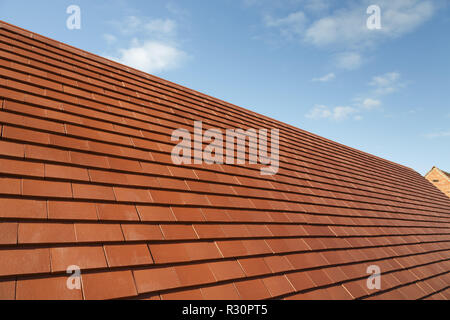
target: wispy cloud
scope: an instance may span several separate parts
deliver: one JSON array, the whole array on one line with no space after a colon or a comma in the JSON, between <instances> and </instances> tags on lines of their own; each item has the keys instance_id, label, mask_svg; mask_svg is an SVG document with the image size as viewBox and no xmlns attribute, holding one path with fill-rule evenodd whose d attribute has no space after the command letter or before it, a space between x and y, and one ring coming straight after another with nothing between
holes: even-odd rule
<instances>
[{"instance_id":1,"label":"wispy cloud","mask_svg":"<svg viewBox=\"0 0 450 320\"><path fill-rule=\"evenodd\" d=\"M179 66L187 57L185 53L175 47L160 42L148 40L149 41L140 42L139 40L135 39L130 47L119 49L118 56L109 58L125 65L135 68L148 73L158 73L167 70L173 69Z\"/></svg>"},{"instance_id":2,"label":"wispy cloud","mask_svg":"<svg viewBox=\"0 0 450 320\"><path fill-rule=\"evenodd\" d=\"M371 110L377 108L381 106L381 101L379 100L374 99L370 98L367 98L363 100L362 104L363 108L367 110Z\"/></svg>"},{"instance_id":3,"label":"wispy cloud","mask_svg":"<svg viewBox=\"0 0 450 320\"><path fill-rule=\"evenodd\" d=\"M295 38L300 36L304 33L307 20L305 15L302 11L298 11L292 13L285 17L281 18L274 18L268 14L264 18L265 26L273 28L278 28L283 36L290 39Z\"/></svg>"},{"instance_id":4,"label":"wispy cloud","mask_svg":"<svg viewBox=\"0 0 450 320\"><path fill-rule=\"evenodd\" d=\"M450 137L450 131L439 131L441 132L436 132L425 134L425 137L430 139L441 138L446 138Z\"/></svg>"},{"instance_id":5,"label":"wispy cloud","mask_svg":"<svg viewBox=\"0 0 450 320\"><path fill-rule=\"evenodd\" d=\"M330 119L336 121L350 119L362 121L364 114L378 110L383 111L382 106L381 96L386 94L395 92L404 86L400 81L401 75L397 72L390 72L380 75L374 76L368 84L369 87L374 87L374 91L355 97L350 105L343 106L331 107L319 104L314 106L306 115L307 118L314 119ZM324 81L333 78L334 74L329 74L320 78L312 79L318 81Z\"/></svg>"},{"instance_id":6,"label":"wispy cloud","mask_svg":"<svg viewBox=\"0 0 450 320\"><path fill-rule=\"evenodd\" d=\"M386 40L398 38L415 30L431 18L436 10L435 4L430 0L376 0L376 4L381 7L381 29L373 30L368 29L366 23L368 17L366 10L368 6L374 4L372 0L352 1L345 2L344 6L330 11L330 2L318 1L297 1L302 9L277 18L266 15L264 19L266 27L278 28L281 35L288 39L300 40L304 44L311 45L319 48L332 49L338 52L334 57L336 65L345 69L355 69L362 65L363 61L362 57L367 49L372 48ZM319 14L314 14L311 11L314 7ZM253 3L257 0L246 0Z\"/></svg>"},{"instance_id":7,"label":"wispy cloud","mask_svg":"<svg viewBox=\"0 0 450 320\"><path fill-rule=\"evenodd\" d=\"M336 77L334 73L330 73L328 74L327 74L321 77L317 78L313 78L312 81L315 82L328 82L334 80Z\"/></svg>"},{"instance_id":8,"label":"wispy cloud","mask_svg":"<svg viewBox=\"0 0 450 320\"><path fill-rule=\"evenodd\" d=\"M313 22L306 31L305 40L317 46L337 45L350 46L359 48L374 45L375 41L388 38L396 38L414 30L430 18L436 9L431 1L409 0L379 0L375 3L381 7L382 27L378 30L369 30L366 26L366 8L374 1L363 1L356 5L352 5L345 9L336 11L329 15L321 18Z\"/></svg>"},{"instance_id":9,"label":"wispy cloud","mask_svg":"<svg viewBox=\"0 0 450 320\"><path fill-rule=\"evenodd\" d=\"M306 116L307 118L314 119L330 119L336 121L344 120L352 116L356 117L355 120L361 119L359 115L357 115L358 111L355 107L345 106L330 107L323 105L316 105Z\"/></svg>"},{"instance_id":10,"label":"wispy cloud","mask_svg":"<svg viewBox=\"0 0 450 320\"><path fill-rule=\"evenodd\" d=\"M378 95L383 95L393 93L406 86L405 83L400 82L400 73L396 72L390 72L384 74L373 77L369 85L375 88L375 93Z\"/></svg>"},{"instance_id":11,"label":"wispy cloud","mask_svg":"<svg viewBox=\"0 0 450 320\"><path fill-rule=\"evenodd\" d=\"M360 54L356 52L344 52L336 55L335 56L335 62L336 66L342 69L351 70L359 68L361 65L363 60Z\"/></svg>"},{"instance_id":12,"label":"wispy cloud","mask_svg":"<svg viewBox=\"0 0 450 320\"><path fill-rule=\"evenodd\" d=\"M154 19L146 17L128 16L123 19L124 20L111 22L117 31L116 35L110 34L104 36L105 41L109 44L118 43L114 53L105 56L110 59L148 73L158 73L179 67L185 61L188 56L180 47L177 35L178 23L172 19L166 18L158 18Z\"/></svg>"}]
</instances>

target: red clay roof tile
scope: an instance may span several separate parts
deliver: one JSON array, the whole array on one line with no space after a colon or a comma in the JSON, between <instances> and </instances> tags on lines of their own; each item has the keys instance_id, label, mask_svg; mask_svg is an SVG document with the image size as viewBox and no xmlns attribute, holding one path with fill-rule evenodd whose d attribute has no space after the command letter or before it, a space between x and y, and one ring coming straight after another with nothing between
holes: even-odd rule
<instances>
[{"instance_id":1,"label":"red clay roof tile","mask_svg":"<svg viewBox=\"0 0 450 320\"><path fill-rule=\"evenodd\" d=\"M79 247L58 247L50 249L51 259L51 266L53 272L66 272L69 266L77 265L81 270L90 269L96 269L105 268L107 265L104 252L103 247L99 246L81 246Z\"/></svg>"},{"instance_id":2,"label":"red clay roof tile","mask_svg":"<svg viewBox=\"0 0 450 320\"><path fill-rule=\"evenodd\" d=\"M60 277L56 277L29 279L23 279L17 280L16 295L16 300L82 300L82 295L81 290L70 290L67 286L67 277L62 276Z\"/></svg>"},{"instance_id":3,"label":"red clay roof tile","mask_svg":"<svg viewBox=\"0 0 450 320\"><path fill-rule=\"evenodd\" d=\"M348 147L233 105L13 26L0 21L0 36L3 46L0 52L0 230L0 299L113 299L117 298L162 299L399 299L428 298L448 299L450 237L445 231L450 225L450 200L411 169ZM275 176L260 175L261 165L233 164L205 164L175 165L171 158L173 130L183 128L191 131L196 120L202 120L204 129L255 128L280 129L280 168ZM64 273L70 264L82 269L82 290L67 290ZM382 274L382 289L370 291L366 284L370 264L380 266ZM246 148L246 153L257 154L255 148Z\"/></svg>"}]
</instances>

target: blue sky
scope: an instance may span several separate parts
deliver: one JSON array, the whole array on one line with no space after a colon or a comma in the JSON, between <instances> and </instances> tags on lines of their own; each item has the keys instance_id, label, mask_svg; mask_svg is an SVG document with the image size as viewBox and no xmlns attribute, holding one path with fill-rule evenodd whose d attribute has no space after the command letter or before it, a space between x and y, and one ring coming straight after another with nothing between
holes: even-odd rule
<instances>
[{"instance_id":1,"label":"blue sky","mask_svg":"<svg viewBox=\"0 0 450 320\"><path fill-rule=\"evenodd\" d=\"M124 63L194 89L282 121L341 143L408 166L424 174L434 165L450 172L450 2L443 0L364 0L356 1L328 0L220 0L158 1L140 0L130 1L0 0L0 19L83 49ZM81 10L81 30L71 30L66 27L67 14L66 10L69 5L78 5ZM369 30L365 24L370 15L366 11L371 4L380 7L381 29Z\"/></svg>"}]
</instances>

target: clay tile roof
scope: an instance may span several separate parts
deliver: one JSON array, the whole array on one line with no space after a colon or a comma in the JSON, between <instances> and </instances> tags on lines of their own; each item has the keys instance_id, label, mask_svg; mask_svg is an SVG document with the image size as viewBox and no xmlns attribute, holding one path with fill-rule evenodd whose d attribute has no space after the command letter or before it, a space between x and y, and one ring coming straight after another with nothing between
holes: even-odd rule
<instances>
[{"instance_id":1,"label":"clay tile roof","mask_svg":"<svg viewBox=\"0 0 450 320\"><path fill-rule=\"evenodd\" d=\"M422 298L450 298L450 200L411 169L348 147L206 95L5 23L0 24L0 299L113 299L120 298L187 299L252 299L283 298L289 299ZM280 167L277 175L260 175L260 165L238 164L210 165L206 164L176 165L171 159L171 134L175 129L184 128L192 132L194 120L202 120L204 128L276 128L280 130ZM68 267L73 265L81 268L82 290L69 290L66 285ZM367 267L378 265L382 274L380 291L367 288Z\"/></svg>"},{"instance_id":2,"label":"clay tile roof","mask_svg":"<svg viewBox=\"0 0 450 320\"><path fill-rule=\"evenodd\" d=\"M445 171L442 172L446 175L448 175L446 176L450 178L450 173L449 173Z\"/></svg>"}]
</instances>

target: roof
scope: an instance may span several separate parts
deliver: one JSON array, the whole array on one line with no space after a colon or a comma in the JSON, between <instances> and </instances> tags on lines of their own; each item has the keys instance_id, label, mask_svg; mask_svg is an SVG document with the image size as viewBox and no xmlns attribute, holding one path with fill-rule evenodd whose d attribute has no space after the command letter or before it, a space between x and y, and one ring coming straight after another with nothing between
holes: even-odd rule
<instances>
[{"instance_id":1,"label":"roof","mask_svg":"<svg viewBox=\"0 0 450 320\"><path fill-rule=\"evenodd\" d=\"M433 170L436 170L441 173L447 178L450 179L450 173L447 172L442 170L435 166L433 166L431 170L425 174L425 177L428 177L431 172L433 172Z\"/></svg>"},{"instance_id":2,"label":"roof","mask_svg":"<svg viewBox=\"0 0 450 320\"><path fill-rule=\"evenodd\" d=\"M441 170L446 176L450 179L450 173L449 173L445 171Z\"/></svg>"},{"instance_id":3,"label":"roof","mask_svg":"<svg viewBox=\"0 0 450 320\"><path fill-rule=\"evenodd\" d=\"M416 172L411 169L348 147L192 90L8 24L0 21L0 172L0 299L112 299L125 298L148 299L381 299L450 298L450 200ZM278 128L280 132L280 167L277 175L261 175L258 166L245 164L213 165L202 164L176 165L171 161L171 133L178 128L192 129L194 120L203 120L204 127L229 128ZM382 287L374 290L367 288L368 266L380 267ZM67 284L69 267L74 265L81 269L81 290L70 290Z\"/></svg>"}]
</instances>

